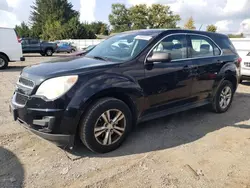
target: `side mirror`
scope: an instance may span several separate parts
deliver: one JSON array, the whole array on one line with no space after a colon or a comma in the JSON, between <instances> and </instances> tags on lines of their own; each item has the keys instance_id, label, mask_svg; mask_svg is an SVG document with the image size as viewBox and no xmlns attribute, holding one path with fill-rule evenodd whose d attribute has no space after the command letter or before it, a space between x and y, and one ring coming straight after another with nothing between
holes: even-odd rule
<instances>
[{"instance_id":1,"label":"side mirror","mask_svg":"<svg viewBox=\"0 0 250 188\"><path fill-rule=\"evenodd\" d=\"M147 58L147 62L153 63L154 62L170 62L172 58L171 57L171 53L161 52L154 52L152 56Z\"/></svg>"}]
</instances>

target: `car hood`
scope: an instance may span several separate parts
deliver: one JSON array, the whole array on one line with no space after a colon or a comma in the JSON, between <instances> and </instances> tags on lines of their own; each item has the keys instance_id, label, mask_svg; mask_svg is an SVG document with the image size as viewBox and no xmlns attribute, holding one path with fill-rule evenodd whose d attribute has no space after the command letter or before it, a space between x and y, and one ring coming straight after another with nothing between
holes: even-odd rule
<instances>
[{"instance_id":1,"label":"car hood","mask_svg":"<svg viewBox=\"0 0 250 188\"><path fill-rule=\"evenodd\" d=\"M36 65L25 67L22 72L22 76L27 77L31 77L29 76L44 78L49 78L71 74L83 74L84 72L88 72L92 70L97 70L110 67L118 64L120 63L99 60L85 57L66 57L68 58L64 58L53 60L48 62L44 62Z\"/></svg>"}]
</instances>

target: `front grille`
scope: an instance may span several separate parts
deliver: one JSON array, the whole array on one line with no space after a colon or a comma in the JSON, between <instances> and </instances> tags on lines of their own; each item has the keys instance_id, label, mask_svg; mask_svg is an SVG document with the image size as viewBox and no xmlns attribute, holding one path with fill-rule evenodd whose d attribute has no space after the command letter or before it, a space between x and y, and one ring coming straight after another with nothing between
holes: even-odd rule
<instances>
[{"instance_id":1,"label":"front grille","mask_svg":"<svg viewBox=\"0 0 250 188\"><path fill-rule=\"evenodd\" d=\"M32 88L33 88L35 84L34 83L33 81L22 77L20 77L19 80L19 84L24 85L22 86L26 86Z\"/></svg>"},{"instance_id":2,"label":"front grille","mask_svg":"<svg viewBox=\"0 0 250 188\"><path fill-rule=\"evenodd\" d=\"M16 101L16 103L21 105L25 105L29 97L25 95L18 93L16 93L15 103Z\"/></svg>"},{"instance_id":3,"label":"front grille","mask_svg":"<svg viewBox=\"0 0 250 188\"><path fill-rule=\"evenodd\" d=\"M250 62L244 62L244 64L246 67L250 67Z\"/></svg>"}]
</instances>

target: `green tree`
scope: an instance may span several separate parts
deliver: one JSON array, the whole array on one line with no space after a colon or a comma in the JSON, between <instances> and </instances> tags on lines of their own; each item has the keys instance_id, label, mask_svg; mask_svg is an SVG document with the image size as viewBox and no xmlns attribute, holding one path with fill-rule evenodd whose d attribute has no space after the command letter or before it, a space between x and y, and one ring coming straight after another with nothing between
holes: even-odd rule
<instances>
[{"instance_id":1,"label":"green tree","mask_svg":"<svg viewBox=\"0 0 250 188\"><path fill-rule=\"evenodd\" d=\"M177 26L177 24L181 19L179 15L176 15L171 11L169 6L158 4L153 4L152 6L148 8L148 16L149 28L176 28Z\"/></svg>"},{"instance_id":2,"label":"green tree","mask_svg":"<svg viewBox=\"0 0 250 188\"><path fill-rule=\"evenodd\" d=\"M45 23L41 36L44 40L49 40L51 41L63 39L63 32L61 28L62 28L61 22L57 20L52 19L48 19Z\"/></svg>"},{"instance_id":3,"label":"green tree","mask_svg":"<svg viewBox=\"0 0 250 188\"><path fill-rule=\"evenodd\" d=\"M112 27L114 32L119 32L129 30L131 29L131 22L129 16L129 11L124 4L120 4L118 3L116 4L112 4L112 12L109 16L109 21Z\"/></svg>"},{"instance_id":4,"label":"green tree","mask_svg":"<svg viewBox=\"0 0 250 188\"><path fill-rule=\"evenodd\" d=\"M214 25L208 25L207 27L207 31L210 32L216 32L217 31L217 27Z\"/></svg>"},{"instance_id":5,"label":"green tree","mask_svg":"<svg viewBox=\"0 0 250 188\"><path fill-rule=\"evenodd\" d=\"M132 29L145 29L149 26L148 13L148 9L146 4L142 4L133 6L129 9L129 13L130 19L133 23L132 25Z\"/></svg>"},{"instance_id":6,"label":"green tree","mask_svg":"<svg viewBox=\"0 0 250 188\"><path fill-rule=\"evenodd\" d=\"M89 24L89 28L96 34L103 34L104 30L107 30L108 29L108 25L107 24L100 21L96 22L93 22Z\"/></svg>"},{"instance_id":7,"label":"green tree","mask_svg":"<svg viewBox=\"0 0 250 188\"><path fill-rule=\"evenodd\" d=\"M25 37L29 37L31 35L31 31L27 24L24 22L22 22L20 26L16 26L15 29L19 37L24 38Z\"/></svg>"},{"instance_id":8,"label":"green tree","mask_svg":"<svg viewBox=\"0 0 250 188\"><path fill-rule=\"evenodd\" d=\"M196 28L194 24L194 20L193 17L190 17L187 21L184 26L185 29L195 30Z\"/></svg>"},{"instance_id":9,"label":"green tree","mask_svg":"<svg viewBox=\"0 0 250 188\"><path fill-rule=\"evenodd\" d=\"M244 34L242 33L238 34L228 34L228 37L231 38L244 38Z\"/></svg>"},{"instance_id":10,"label":"green tree","mask_svg":"<svg viewBox=\"0 0 250 188\"><path fill-rule=\"evenodd\" d=\"M112 14L109 15L109 20L113 28L113 32L117 32L124 31L132 29L136 29L157 28L176 28L177 26L177 22L180 21L180 16L175 14L171 11L169 6L167 6L159 4L152 4L154 5L148 7L146 4L135 5L128 9L122 4L113 4L112 7Z\"/></svg>"},{"instance_id":11,"label":"green tree","mask_svg":"<svg viewBox=\"0 0 250 188\"><path fill-rule=\"evenodd\" d=\"M109 35L109 33L108 26L106 25L104 25L101 27L100 34L105 35Z\"/></svg>"},{"instance_id":12,"label":"green tree","mask_svg":"<svg viewBox=\"0 0 250 188\"><path fill-rule=\"evenodd\" d=\"M89 32L87 28L85 28L84 24L81 24L78 16L71 18L68 23L65 24L63 30L63 38L70 39L85 39L89 38ZM91 34L91 38L92 37L93 35Z\"/></svg>"},{"instance_id":13,"label":"green tree","mask_svg":"<svg viewBox=\"0 0 250 188\"><path fill-rule=\"evenodd\" d=\"M63 25L68 22L68 21L74 17L79 16L79 14L77 11L73 10L73 5L66 0L36 0L32 6L31 7L32 9L30 18L32 26L32 35L38 37L41 35L44 30L45 25L48 20L50 19L55 20L61 24L62 25ZM46 27L47 27L52 24L50 23L49 22Z\"/></svg>"}]
</instances>

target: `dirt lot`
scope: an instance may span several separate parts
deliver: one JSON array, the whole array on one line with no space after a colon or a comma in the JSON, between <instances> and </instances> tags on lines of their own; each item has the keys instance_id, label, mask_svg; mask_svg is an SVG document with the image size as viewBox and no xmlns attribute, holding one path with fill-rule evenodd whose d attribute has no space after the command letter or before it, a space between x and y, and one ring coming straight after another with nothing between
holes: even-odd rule
<instances>
[{"instance_id":1,"label":"dirt lot","mask_svg":"<svg viewBox=\"0 0 250 188\"><path fill-rule=\"evenodd\" d=\"M51 59L38 56L28 56L25 63L11 63L9 69L0 72L0 156L0 187L32 187L36 188L45 187L51 188L58 187L68 187L72 188L85 187L145 187L174 187L182 187L187 188L191 187L214 188L220 187L241 188L250 188L250 83L245 83L239 87L231 108L226 114L214 114L204 107L177 114L142 124L134 131L120 149L105 155L99 155L93 154L83 147L77 148L73 153L69 153L44 140L29 132L14 121L8 111L8 105L15 86L16 79L24 66Z\"/></svg>"}]
</instances>

